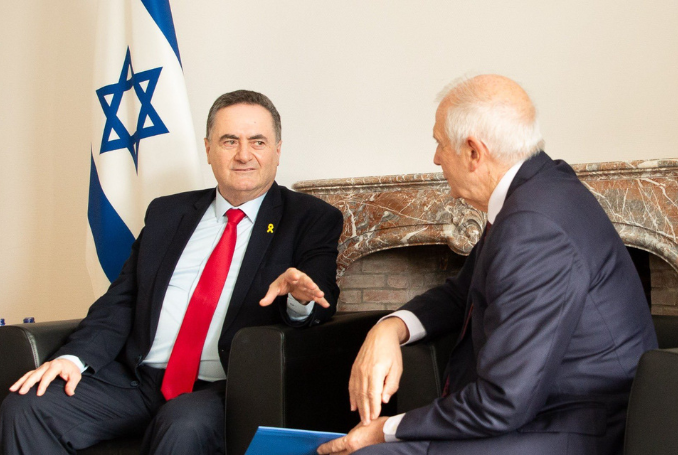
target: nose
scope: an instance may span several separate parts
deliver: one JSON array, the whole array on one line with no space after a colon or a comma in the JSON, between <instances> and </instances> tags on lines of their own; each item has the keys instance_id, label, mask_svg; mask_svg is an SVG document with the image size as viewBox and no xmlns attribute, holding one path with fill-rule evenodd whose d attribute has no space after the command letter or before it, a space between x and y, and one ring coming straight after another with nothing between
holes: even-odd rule
<instances>
[{"instance_id":1,"label":"nose","mask_svg":"<svg viewBox=\"0 0 678 455\"><path fill-rule=\"evenodd\" d=\"M434 164L440 166L441 164L439 158L439 154L440 146L436 147L436 150L434 154L433 160Z\"/></svg>"},{"instance_id":2,"label":"nose","mask_svg":"<svg viewBox=\"0 0 678 455\"><path fill-rule=\"evenodd\" d=\"M235 156L235 159L240 162L245 163L249 162L252 158L252 154L249 148L249 144L245 143L246 144L241 144L238 148L238 150Z\"/></svg>"}]
</instances>

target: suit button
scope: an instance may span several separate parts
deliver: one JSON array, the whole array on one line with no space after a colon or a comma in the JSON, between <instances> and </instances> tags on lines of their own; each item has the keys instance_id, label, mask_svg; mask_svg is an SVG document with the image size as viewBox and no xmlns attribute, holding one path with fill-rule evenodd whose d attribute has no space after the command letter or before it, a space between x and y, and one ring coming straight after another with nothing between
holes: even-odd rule
<instances>
[{"instance_id":1,"label":"suit button","mask_svg":"<svg viewBox=\"0 0 678 455\"><path fill-rule=\"evenodd\" d=\"M224 353L226 350L224 348L220 348L219 351L219 352Z\"/></svg>"},{"instance_id":2,"label":"suit button","mask_svg":"<svg viewBox=\"0 0 678 455\"><path fill-rule=\"evenodd\" d=\"M137 387L139 384L139 382L135 380L133 381L131 381L130 385L133 387Z\"/></svg>"}]
</instances>

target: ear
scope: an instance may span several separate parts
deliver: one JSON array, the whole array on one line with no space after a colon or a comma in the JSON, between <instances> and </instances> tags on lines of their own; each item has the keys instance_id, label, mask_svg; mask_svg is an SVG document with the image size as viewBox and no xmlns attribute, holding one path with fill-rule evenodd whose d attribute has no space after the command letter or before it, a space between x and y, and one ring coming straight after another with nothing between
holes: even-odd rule
<instances>
[{"instance_id":1,"label":"ear","mask_svg":"<svg viewBox=\"0 0 678 455\"><path fill-rule=\"evenodd\" d=\"M208 139L206 138L204 138L204 142L207 159L208 164L212 164L210 162L210 143Z\"/></svg>"},{"instance_id":2,"label":"ear","mask_svg":"<svg viewBox=\"0 0 678 455\"><path fill-rule=\"evenodd\" d=\"M489 157L489 153L487 147L482 141L478 139L473 136L469 136L467 140L467 145L469 148L469 170L472 172L476 170L481 164L485 164Z\"/></svg>"},{"instance_id":3,"label":"ear","mask_svg":"<svg viewBox=\"0 0 678 455\"><path fill-rule=\"evenodd\" d=\"M280 140L277 144L276 149L276 153L278 161L277 165L279 166L280 161L281 149L282 144L282 140Z\"/></svg>"}]
</instances>

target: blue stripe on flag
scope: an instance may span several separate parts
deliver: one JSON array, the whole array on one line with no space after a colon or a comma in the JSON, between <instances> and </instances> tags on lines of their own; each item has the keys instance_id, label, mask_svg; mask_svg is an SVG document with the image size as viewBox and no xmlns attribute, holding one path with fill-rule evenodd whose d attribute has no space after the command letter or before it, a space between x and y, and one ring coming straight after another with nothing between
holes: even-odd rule
<instances>
[{"instance_id":1,"label":"blue stripe on flag","mask_svg":"<svg viewBox=\"0 0 678 455\"><path fill-rule=\"evenodd\" d=\"M169 0L141 0L141 1L168 41L175 53L181 66L181 60L174 26L172 16Z\"/></svg>"},{"instance_id":2,"label":"blue stripe on flag","mask_svg":"<svg viewBox=\"0 0 678 455\"><path fill-rule=\"evenodd\" d=\"M104 193L100 183L97 170L92 155L91 158L90 183L89 191L88 218L100 264L109 281L113 282L118 276L131 251L131 247L135 239L131 232L117 213Z\"/></svg>"}]
</instances>

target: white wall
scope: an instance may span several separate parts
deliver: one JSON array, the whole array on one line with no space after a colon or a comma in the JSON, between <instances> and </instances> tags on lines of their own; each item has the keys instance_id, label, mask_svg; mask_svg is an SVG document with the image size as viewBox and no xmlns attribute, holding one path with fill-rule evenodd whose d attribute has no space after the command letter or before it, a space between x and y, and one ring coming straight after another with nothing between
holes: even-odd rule
<instances>
[{"instance_id":1,"label":"white wall","mask_svg":"<svg viewBox=\"0 0 678 455\"><path fill-rule=\"evenodd\" d=\"M201 148L206 111L218 94L245 87L263 92L274 100L283 118L283 158L278 181L288 186L298 180L435 171L431 133L437 92L452 79L465 74L496 72L516 79L530 92L540 112L549 154L574 163L676 157L678 140L678 3L671 1L619 2L615 0L554 2L527 0L523 2L442 0L344 0L335 2L310 0L189 1L171 0L196 132L196 141ZM28 315L40 320L82 317L93 298L83 259L84 255L89 159L89 114L96 1L88 0L0 2L0 258L0 316L13 323ZM206 166L206 186L213 183Z\"/></svg>"}]
</instances>

